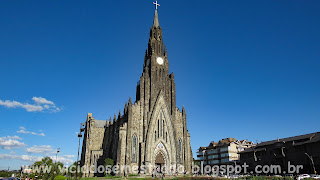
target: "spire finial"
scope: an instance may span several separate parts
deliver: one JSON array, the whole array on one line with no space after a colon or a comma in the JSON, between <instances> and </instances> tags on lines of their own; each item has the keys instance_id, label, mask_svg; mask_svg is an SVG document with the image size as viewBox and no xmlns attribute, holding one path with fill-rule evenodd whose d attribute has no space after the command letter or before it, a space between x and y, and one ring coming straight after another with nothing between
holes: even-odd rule
<instances>
[{"instance_id":1,"label":"spire finial","mask_svg":"<svg viewBox=\"0 0 320 180\"><path fill-rule=\"evenodd\" d=\"M156 1L152 3L155 5L155 9L157 10L157 7L161 5L157 3L157 0Z\"/></svg>"},{"instance_id":2,"label":"spire finial","mask_svg":"<svg viewBox=\"0 0 320 180\"><path fill-rule=\"evenodd\" d=\"M158 15L157 8L156 8L154 17L153 26L154 27L156 28L159 27L159 22ZM156 5L156 7L157 7L157 6Z\"/></svg>"}]
</instances>

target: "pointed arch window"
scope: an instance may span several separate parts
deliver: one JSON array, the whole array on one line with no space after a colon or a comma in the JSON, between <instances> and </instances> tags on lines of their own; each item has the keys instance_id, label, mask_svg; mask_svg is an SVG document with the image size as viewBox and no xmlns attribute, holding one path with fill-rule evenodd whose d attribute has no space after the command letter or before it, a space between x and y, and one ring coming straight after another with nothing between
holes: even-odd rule
<instances>
[{"instance_id":1,"label":"pointed arch window","mask_svg":"<svg viewBox=\"0 0 320 180\"><path fill-rule=\"evenodd\" d=\"M162 121L160 119L160 128L159 133L160 131L160 137L162 137L162 124L161 123Z\"/></svg>"},{"instance_id":2,"label":"pointed arch window","mask_svg":"<svg viewBox=\"0 0 320 180\"><path fill-rule=\"evenodd\" d=\"M133 135L132 140L132 161L133 163L137 162L136 152L137 146L137 140L136 135Z\"/></svg>"},{"instance_id":3,"label":"pointed arch window","mask_svg":"<svg viewBox=\"0 0 320 180\"><path fill-rule=\"evenodd\" d=\"M178 156L179 163L182 163L182 144L181 139L179 139L178 144L178 148L179 152L178 154L179 158Z\"/></svg>"},{"instance_id":4,"label":"pointed arch window","mask_svg":"<svg viewBox=\"0 0 320 180\"><path fill-rule=\"evenodd\" d=\"M162 138L162 128L163 130L162 125L162 112L160 115L160 135Z\"/></svg>"},{"instance_id":5,"label":"pointed arch window","mask_svg":"<svg viewBox=\"0 0 320 180\"><path fill-rule=\"evenodd\" d=\"M166 136L165 138L167 143L167 133L167 131L165 136Z\"/></svg>"},{"instance_id":6,"label":"pointed arch window","mask_svg":"<svg viewBox=\"0 0 320 180\"><path fill-rule=\"evenodd\" d=\"M156 69L156 77L159 82L159 71L157 67Z\"/></svg>"},{"instance_id":7,"label":"pointed arch window","mask_svg":"<svg viewBox=\"0 0 320 180\"><path fill-rule=\"evenodd\" d=\"M157 132L155 130L155 142L157 139Z\"/></svg>"},{"instance_id":8,"label":"pointed arch window","mask_svg":"<svg viewBox=\"0 0 320 180\"><path fill-rule=\"evenodd\" d=\"M165 131L164 124L164 120L162 120L162 130L163 138L165 135Z\"/></svg>"},{"instance_id":9,"label":"pointed arch window","mask_svg":"<svg viewBox=\"0 0 320 180\"><path fill-rule=\"evenodd\" d=\"M152 43L152 51L154 54L155 50L155 45L156 44Z\"/></svg>"},{"instance_id":10,"label":"pointed arch window","mask_svg":"<svg viewBox=\"0 0 320 180\"><path fill-rule=\"evenodd\" d=\"M163 81L165 84L165 79L166 75L164 70Z\"/></svg>"},{"instance_id":11,"label":"pointed arch window","mask_svg":"<svg viewBox=\"0 0 320 180\"><path fill-rule=\"evenodd\" d=\"M159 125L160 122L158 118L158 134L157 135L159 139L159 136L160 124Z\"/></svg>"}]
</instances>

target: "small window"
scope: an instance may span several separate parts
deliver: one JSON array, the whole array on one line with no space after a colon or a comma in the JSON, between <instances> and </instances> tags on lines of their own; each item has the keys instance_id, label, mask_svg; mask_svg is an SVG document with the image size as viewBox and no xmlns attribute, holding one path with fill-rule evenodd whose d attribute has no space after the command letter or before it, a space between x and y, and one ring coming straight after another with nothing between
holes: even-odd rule
<instances>
[{"instance_id":1,"label":"small window","mask_svg":"<svg viewBox=\"0 0 320 180\"><path fill-rule=\"evenodd\" d=\"M178 152L179 158L179 162L182 163L182 143L180 139L179 139L178 143L178 147L179 153Z\"/></svg>"},{"instance_id":2,"label":"small window","mask_svg":"<svg viewBox=\"0 0 320 180\"><path fill-rule=\"evenodd\" d=\"M132 142L132 162L134 162L135 164L136 160L136 154L137 140L135 135L133 135Z\"/></svg>"},{"instance_id":3,"label":"small window","mask_svg":"<svg viewBox=\"0 0 320 180\"><path fill-rule=\"evenodd\" d=\"M166 133L166 137L165 138L167 143L167 131Z\"/></svg>"},{"instance_id":4,"label":"small window","mask_svg":"<svg viewBox=\"0 0 320 180\"><path fill-rule=\"evenodd\" d=\"M164 137L165 132L164 134L165 130L164 125L164 119L162 122L162 129L163 131L162 132Z\"/></svg>"},{"instance_id":5,"label":"small window","mask_svg":"<svg viewBox=\"0 0 320 180\"><path fill-rule=\"evenodd\" d=\"M160 131L160 135L162 138L162 125L160 120L160 128L159 133Z\"/></svg>"},{"instance_id":6,"label":"small window","mask_svg":"<svg viewBox=\"0 0 320 180\"><path fill-rule=\"evenodd\" d=\"M158 118L158 134L157 135L159 139L159 136L160 124L159 125L160 122Z\"/></svg>"}]
</instances>

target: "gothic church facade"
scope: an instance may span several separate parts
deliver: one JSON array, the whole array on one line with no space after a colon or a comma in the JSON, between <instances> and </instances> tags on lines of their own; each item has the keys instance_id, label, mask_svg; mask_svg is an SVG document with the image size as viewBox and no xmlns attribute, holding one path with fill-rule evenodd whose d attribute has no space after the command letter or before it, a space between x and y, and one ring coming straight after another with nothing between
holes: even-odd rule
<instances>
[{"instance_id":1,"label":"gothic church facade","mask_svg":"<svg viewBox=\"0 0 320 180\"><path fill-rule=\"evenodd\" d=\"M125 165L131 166L136 165L140 167L143 166L156 165L168 167L171 166L183 166L187 172L191 172L191 166L193 159L190 141L190 135L187 129L187 125L186 120L187 116L184 106L181 112L176 106L176 92L174 74L169 74L169 63L166 49L163 44L162 30L159 25L158 14L156 9L153 24L150 31L150 35L147 49L145 55L143 67L143 73L137 86L136 101L132 102L131 97L125 105L123 113L119 112L118 116L115 115L114 118L106 121L97 120L88 112L85 128L80 165L88 167L95 164L103 164L104 159L109 158L113 159L116 165L124 166ZM94 176L94 173L84 174L85 177ZM143 172L149 174L153 172Z\"/></svg>"}]
</instances>

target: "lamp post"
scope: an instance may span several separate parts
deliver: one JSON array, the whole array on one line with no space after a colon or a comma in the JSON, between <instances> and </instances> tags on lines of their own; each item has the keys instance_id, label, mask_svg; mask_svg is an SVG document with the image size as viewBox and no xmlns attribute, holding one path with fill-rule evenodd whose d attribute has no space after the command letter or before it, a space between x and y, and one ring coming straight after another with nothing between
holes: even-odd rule
<instances>
[{"instance_id":1,"label":"lamp post","mask_svg":"<svg viewBox=\"0 0 320 180\"><path fill-rule=\"evenodd\" d=\"M76 165L76 173L75 180L77 180L78 172L79 161L80 147L80 142L82 135L82 131L83 133L85 129L82 127L86 124L84 123L80 123L80 130L78 134L79 142L78 149L78 153Z\"/></svg>"},{"instance_id":2,"label":"lamp post","mask_svg":"<svg viewBox=\"0 0 320 180\"><path fill-rule=\"evenodd\" d=\"M316 172L313 159L311 155L310 157L308 153L305 153L305 154L311 161L313 167L313 171L316 175Z\"/></svg>"},{"instance_id":3,"label":"lamp post","mask_svg":"<svg viewBox=\"0 0 320 180\"><path fill-rule=\"evenodd\" d=\"M57 158L59 151L60 153L60 148L57 148L56 155L55 163L54 166L55 170L54 171L54 175L53 175L55 178L55 172L56 174L58 169ZM54 178L53 177L53 179L54 179Z\"/></svg>"},{"instance_id":4,"label":"lamp post","mask_svg":"<svg viewBox=\"0 0 320 180\"><path fill-rule=\"evenodd\" d=\"M204 165L205 155L206 150L204 150L202 151L203 155L203 164L202 168L203 168ZM204 170L202 169L202 173L204 176Z\"/></svg>"},{"instance_id":5,"label":"lamp post","mask_svg":"<svg viewBox=\"0 0 320 180\"><path fill-rule=\"evenodd\" d=\"M60 148L57 148L56 154L56 158L55 163L57 163L57 158L59 151L60 153Z\"/></svg>"}]
</instances>

